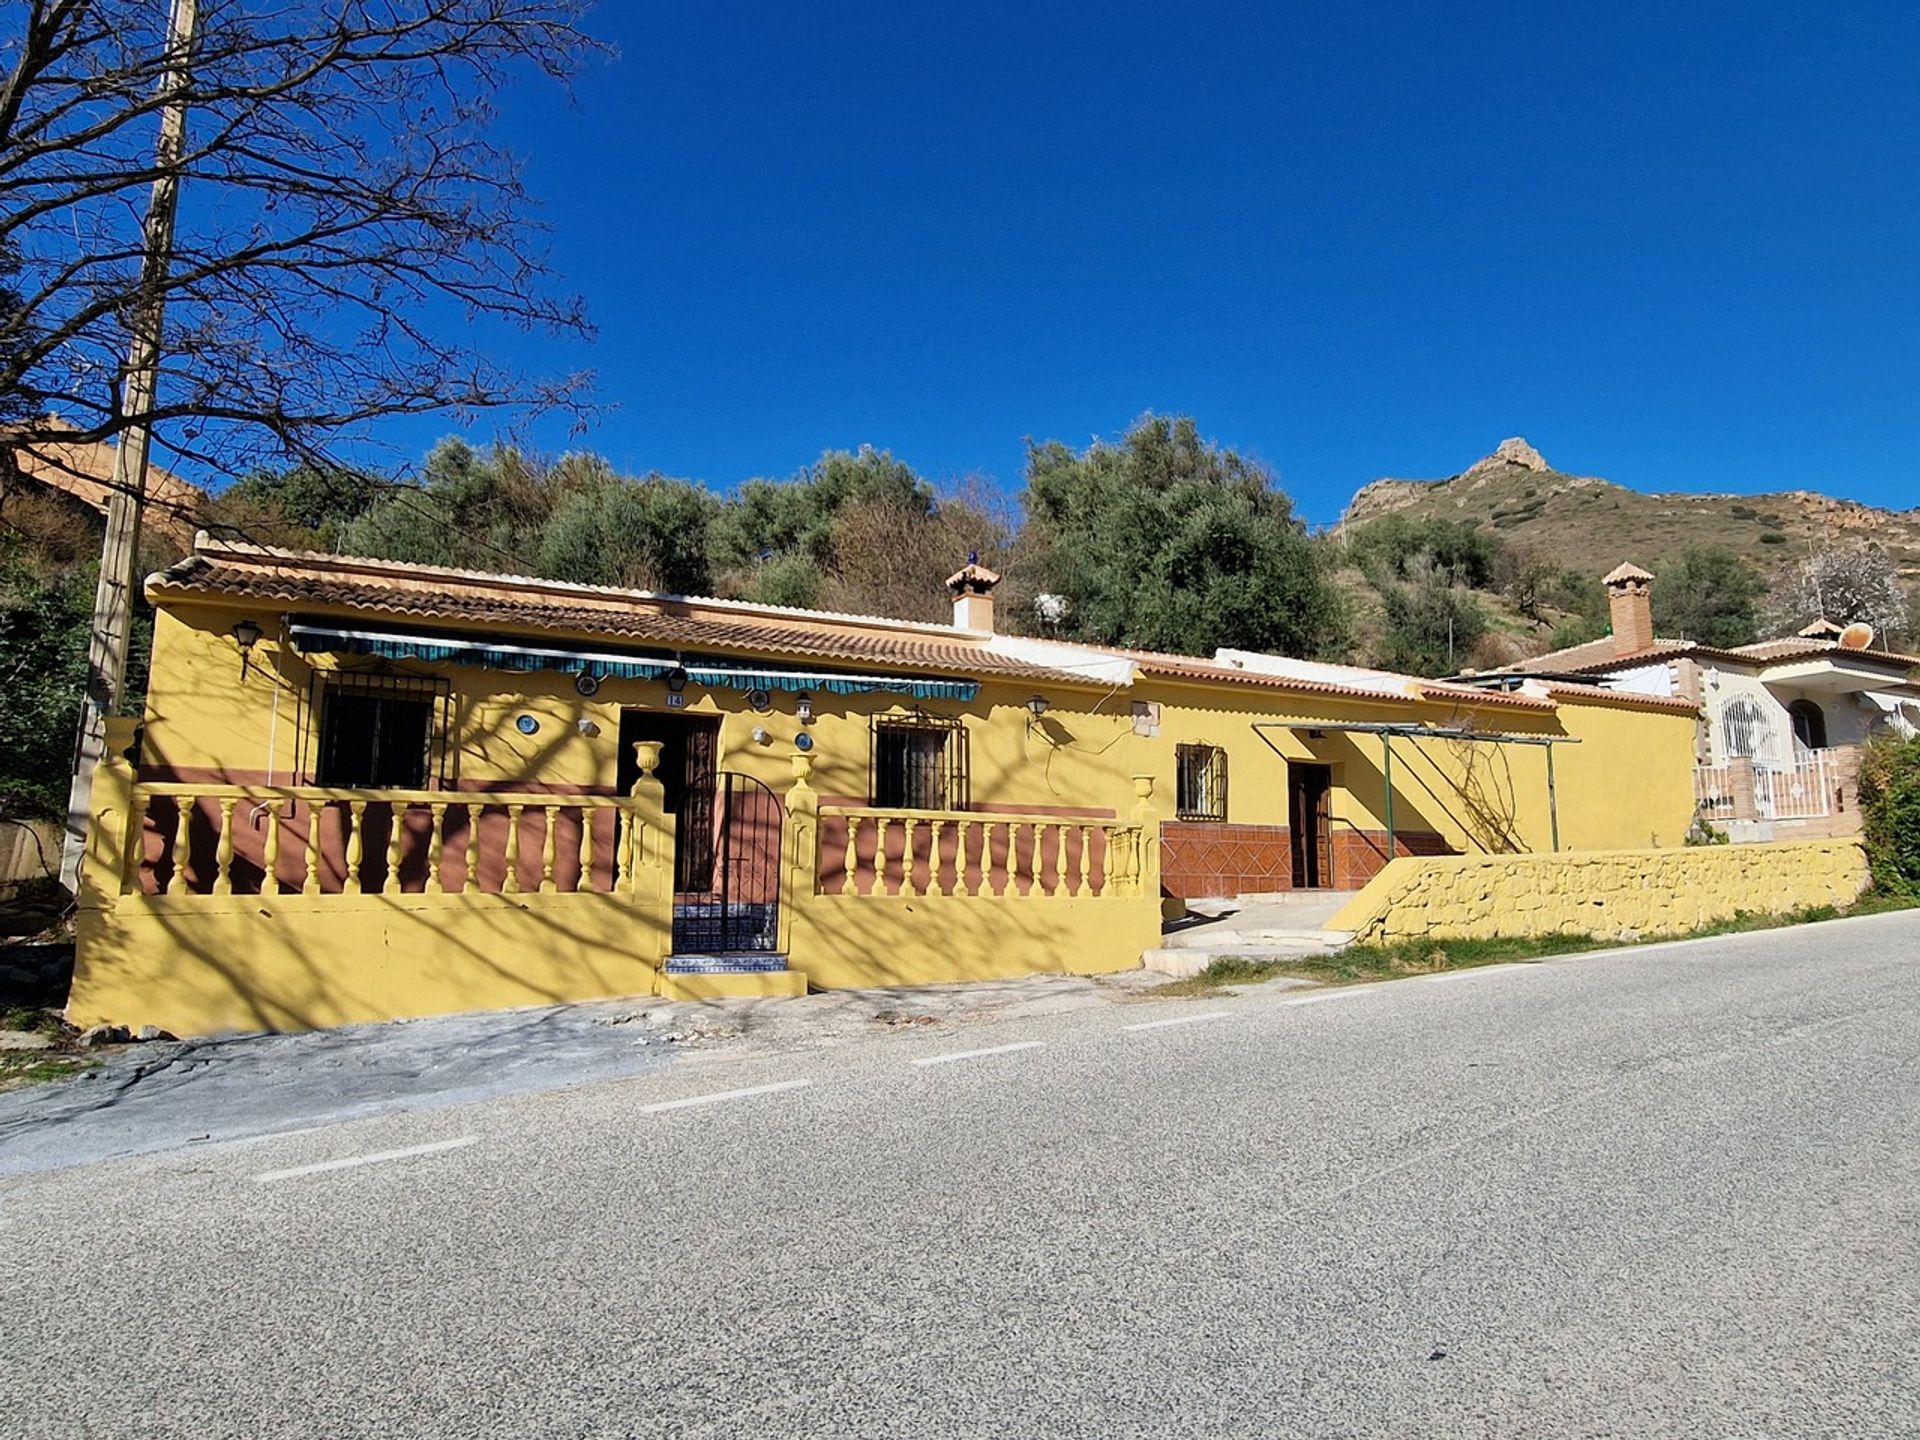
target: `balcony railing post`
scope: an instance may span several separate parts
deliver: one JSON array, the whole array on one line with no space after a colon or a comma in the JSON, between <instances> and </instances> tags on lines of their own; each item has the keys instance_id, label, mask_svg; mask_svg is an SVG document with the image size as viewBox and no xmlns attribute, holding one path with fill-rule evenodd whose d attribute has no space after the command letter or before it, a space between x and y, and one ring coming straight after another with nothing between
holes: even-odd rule
<instances>
[{"instance_id":1,"label":"balcony railing post","mask_svg":"<svg viewBox=\"0 0 1920 1440\"><path fill-rule=\"evenodd\" d=\"M281 815L282 801L277 797L265 802L268 827L263 856L263 875L261 885L261 895L277 894L280 888L278 877L282 838L281 829Z\"/></svg>"},{"instance_id":2,"label":"balcony railing post","mask_svg":"<svg viewBox=\"0 0 1920 1440\"><path fill-rule=\"evenodd\" d=\"M409 808L398 800L388 803L389 830L385 859L385 870L380 893L390 895L402 893L401 867L405 822Z\"/></svg>"},{"instance_id":3,"label":"balcony railing post","mask_svg":"<svg viewBox=\"0 0 1920 1440\"><path fill-rule=\"evenodd\" d=\"M594 874L595 866L595 831L599 809L583 803L580 809L580 867L575 889L580 892L592 892L595 888Z\"/></svg>"},{"instance_id":4,"label":"balcony railing post","mask_svg":"<svg viewBox=\"0 0 1920 1440\"><path fill-rule=\"evenodd\" d=\"M216 895L229 895L233 893L234 821L237 799L233 797L224 797L219 803L219 832L216 847L215 870L211 892Z\"/></svg>"},{"instance_id":5,"label":"balcony railing post","mask_svg":"<svg viewBox=\"0 0 1920 1440\"><path fill-rule=\"evenodd\" d=\"M484 809L484 804L476 800L465 803L466 831L464 855L465 870L462 888L463 893L471 895L481 893L480 873L481 865L481 828Z\"/></svg>"},{"instance_id":6,"label":"balcony railing post","mask_svg":"<svg viewBox=\"0 0 1920 1440\"><path fill-rule=\"evenodd\" d=\"M364 858L364 818L367 802L358 800L348 801L347 808L351 830L347 840L345 856L346 872L344 879L344 893L357 895L364 893L362 870Z\"/></svg>"},{"instance_id":7,"label":"balcony railing post","mask_svg":"<svg viewBox=\"0 0 1920 1440\"><path fill-rule=\"evenodd\" d=\"M522 892L519 876L520 827L525 805L511 802L507 807L508 825L505 847L505 868L501 893L516 894Z\"/></svg>"},{"instance_id":8,"label":"balcony railing post","mask_svg":"<svg viewBox=\"0 0 1920 1440\"><path fill-rule=\"evenodd\" d=\"M319 878L319 865L322 843L322 826L326 807L324 803L309 802L306 808L307 825L305 851L303 858L304 871L301 889L303 895L317 895L321 893Z\"/></svg>"},{"instance_id":9,"label":"balcony railing post","mask_svg":"<svg viewBox=\"0 0 1920 1440\"><path fill-rule=\"evenodd\" d=\"M431 821L426 860L425 893L437 895L444 893L444 881L441 869L445 837L445 820L447 805L443 802L433 802L430 807Z\"/></svg>"},{"instance_id":10,"label":"balcony railing post","mask_svg":"<svg viewBox=\"0 0 1920 1440\"><path fill-rule=\"evenodd\" d=\"M540 893L557 893L558 889L555 873L557 853L557 822L559 811L558 806L540 806L544 828L544 834L541 857L541 874L538 886Z\"/></svg>"}]
</instances>

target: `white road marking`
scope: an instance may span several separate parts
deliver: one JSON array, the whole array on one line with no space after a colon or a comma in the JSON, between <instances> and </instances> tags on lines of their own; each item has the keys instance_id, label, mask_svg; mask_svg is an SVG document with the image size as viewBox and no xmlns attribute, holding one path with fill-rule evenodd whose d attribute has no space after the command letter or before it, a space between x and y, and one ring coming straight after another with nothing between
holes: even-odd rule
<instances>
[{"instance_id":1,"label":"white road marking","mask_svg":"<svg viewBox=\"0 0 1920 1440\"><path fill-rule=\"evenodd\" d=\"M1281 1002L1285 1006L1300 1006L1347 998L1368 992L1371 987L1358 987L1351 989L1338 990L1328 993L1311 995Z\"/></svg>"},{"instance_id":2,"label":"white road marking","mask_svg":"<svg viewBox=\"0 0 1920 1440\"><path fill-rule=\"evenodd\" d=\"M799 1079L736 1089L653 1103L640 1107L640 1114L651 1114L722 1102L735 1099L792 1090L808 1086L813 1082L809 1080Z\"/></svg>"},{"instance_id":3,"label":"white road marking","mask_svg":"<svg viewBox=\"0 0 1920 1440\"><path fill-rule=\"evenodd\" d=\"M319 1163L260 1173L253 1178L262 1184L319 1173L333 1171L453 1150L477 1143L479 1136L469 1135L448 1140L388 1151L367 1153Z\"/></svg>"},{"instance_id":4,"label":"white road marking","mask_svg":"<svg viewBox=\"0 0 1920 1440\"><path fill-rule=\"evenodd\" d=\"M911 1062L915 1065L923 1067L1038 1048L1042 1048L1044 1042L1028 1041L998 1046L916 1058Z\"/></svg>"},{"instance_id":5,"label":"white road marking","mask_svg":"<svg viewBox=\"0 0 1920 1440\"><path fill-rule=\"evenodd\" d=\"M1530 970L1537 970L1543 967L1537 962L1518 962L1513 963L1474 967L1456 971L1442 972L1419 978L1430 981L1452 981L1491 974Z\"/></svg>"},{"instance_id":6,"label":"white road marking","mask_svg":"<svg viewBox=\"0 0 1920 1440\"><path fill-rule=\"evenodd\" d=\"M1230 1012L1215 1011L1120 1026L1123 1031L1143 1031L1202 1022L1227 1017Z\"/></svg>"}]
</instances>

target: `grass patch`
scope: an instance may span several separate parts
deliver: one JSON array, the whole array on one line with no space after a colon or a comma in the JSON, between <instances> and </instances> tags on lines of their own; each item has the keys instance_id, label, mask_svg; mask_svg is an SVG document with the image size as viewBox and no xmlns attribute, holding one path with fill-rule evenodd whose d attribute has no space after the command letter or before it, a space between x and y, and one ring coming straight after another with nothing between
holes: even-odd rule
<instances>
[{"instance_id":1,"label":"grass patch","mask_svg":"<svg viewBox=\"0 0 1920 1440\"><path fill-rule=\"evenodd\" d=\"M1148 994L1158 997L1218 995L1237 985L1257 984L1285 977L1331 986L1365 983L1592 951L1758 931L1840 918L1920 908L1920 900L1872 891L1850 907L1817 906L1783 914L1744 912L1688 931L1646 934L1630 939L1566 935L1472 939L1425 939L1354 945L1324 955L1270 960L1231 956L1218 957L1198 974L1154 987Z\"/></svg>"},{"instance_id":2,"label":"grass patch","mask_svg":"<svg viewBox=\"0 0 1920 1440\"><path fill-rule=\"evenodd\" d=\"M77 1042L79 1033L55 1010L10 1007L0 1011L0 1030L17 1031L44 1036L50 1043L46 1049L0 1050L0 1093L39 1083L60 1080L97 1068L102 1062L100 1057L80 1051Z\"/></svg>"},{"instance_id":3,"label":"grass patch","mask_svg":"<svg viewBox=\"0 0 1920 1440\"><path fill-rule=\"evenodd\" d=\"M0 1052L0 1093L39 1083L67 1079L98 1067L101 1063L97 1058L48 1052Z\"/></svg>"}]
</instances>

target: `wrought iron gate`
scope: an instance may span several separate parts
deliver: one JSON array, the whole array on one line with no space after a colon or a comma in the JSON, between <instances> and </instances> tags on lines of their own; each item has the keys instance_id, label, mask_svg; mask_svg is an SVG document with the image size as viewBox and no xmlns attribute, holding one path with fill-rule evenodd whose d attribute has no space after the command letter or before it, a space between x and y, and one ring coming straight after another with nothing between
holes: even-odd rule
<instances>
[{"instance_id":1,"label":"wrought iron gate","mask_svg":"<svg viewBox=\"0 0 1920 1440\"><path fill-rule=\"evenodd\" d=\"M682 811L680 844L693 852L676 854L676 888L673 919L673 946L675 954L773 953L778 951L780 863L785 809L779 796L761 781L736 772L718 772L708 797L688 796L688 807ZM686 829L687 808L701 813L705 823L690 834Z\"/></svg>"}]
</instances>

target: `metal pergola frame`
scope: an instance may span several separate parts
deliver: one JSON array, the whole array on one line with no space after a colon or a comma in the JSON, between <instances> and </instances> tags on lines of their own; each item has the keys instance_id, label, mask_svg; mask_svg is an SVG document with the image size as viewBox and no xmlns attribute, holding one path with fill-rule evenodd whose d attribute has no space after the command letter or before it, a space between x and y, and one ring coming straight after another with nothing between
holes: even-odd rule
<instances>
[{"instance_id":1,"label":"metal pergola frame","mask_svg":"<svg viewBox=\"0 0 1920 1440\"><path fill-rule=\"evenodd\" d=\"M1391 743L1393 736L1414 739L1454 739L1480 743L1541 746L1545 751L1552 850L1557 853L1560 847L1553 749L1555 745L1583 743L1578 737L1492 734L1455 726L1432 726L1409 722L1255 721L1252 726L1258 732L1271 727L1296 732L1328 732L1378 734L1382 741L1385 821L1388 859L1394 858L1396 848Z\"/></svg>"}]
</instances>

